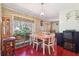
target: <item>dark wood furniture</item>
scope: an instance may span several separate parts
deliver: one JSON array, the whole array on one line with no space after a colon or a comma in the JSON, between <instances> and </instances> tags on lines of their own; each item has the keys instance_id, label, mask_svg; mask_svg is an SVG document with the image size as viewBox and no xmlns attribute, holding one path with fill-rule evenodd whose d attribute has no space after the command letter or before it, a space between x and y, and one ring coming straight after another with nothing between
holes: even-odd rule
<instances>
[{"instance_id":1,"label":"dark wood furniture","mask_svg":"<svg viewBox=\"0 0 79 59\"><path fill-rule=\"evenodd\" d=\"M2 55L5 56L14 56L15 54L15 38L14 37L10 37L6 39L3 39L3 44L2 49L3 47L2 51Z\"/></svg>"},{"instance_id":2,"label":"dark wood furniture","mask_svg":"<svg viewBox=\"0 0 79 59\"><path fill-rule=\"evenodd\" d=\"M68 31L64 31L63 34L63 40L64 38L63 42L64 40L64 45L63 45L65 49L78 53L79 53L79 38L78 34L79 34L77 31L71 30L66 30Z\"/></svg>"}]
</instances>

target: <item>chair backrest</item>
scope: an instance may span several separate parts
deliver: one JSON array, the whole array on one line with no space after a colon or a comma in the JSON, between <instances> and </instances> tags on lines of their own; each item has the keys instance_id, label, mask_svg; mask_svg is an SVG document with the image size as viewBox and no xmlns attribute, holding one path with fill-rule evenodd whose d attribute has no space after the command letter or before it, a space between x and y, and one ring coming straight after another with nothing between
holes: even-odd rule
<instances>
[{"instance_id":1,"label":"chair backrest","mask_svg":"<svg viewBox=\"0 0 79 59\"><path fill-rule=\"evenodd\" d=\"M35 33L31 33L30 36L30 37L32 40L33 41L37 40L36 39L36 34Z\"/></svg>"},{"instance_id":2,"label":"chair backrest","mask_svg":"<svg viewBox=\"0 0 79 59\"><path fill-rule=\"evenodd\" d=\"M50 43L54 44L55 42L56 37L55 39L55 33L51 33L53 34L50 34L49 45Z\"/></svg>"}]
</instances>

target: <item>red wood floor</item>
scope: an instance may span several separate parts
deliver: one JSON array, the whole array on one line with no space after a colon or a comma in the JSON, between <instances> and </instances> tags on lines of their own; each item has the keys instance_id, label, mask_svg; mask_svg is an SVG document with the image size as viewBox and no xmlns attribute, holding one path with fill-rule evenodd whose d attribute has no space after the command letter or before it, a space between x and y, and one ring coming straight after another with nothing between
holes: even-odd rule
<instances>
[{"instance_id":1,"label":"red wood floor","mask_svg":"<svg viewBox=\"0 0 79 59\"><path fill-rule=\"evenodd\" d=\"M55 46L55 50L57 51L53 52L51 48L51 55L48 54L48 50L46 48L46 52L45 55L43 55L42 50L42 48L39 48L37 52L34 47L34 49L33 50L32 46L29 45L21 48L16 49L15 55L18 56L79 56L79 54L74 53L70 51L68 51L59 46L57 46L57 49Z\"/></svg>"}]
</instances>

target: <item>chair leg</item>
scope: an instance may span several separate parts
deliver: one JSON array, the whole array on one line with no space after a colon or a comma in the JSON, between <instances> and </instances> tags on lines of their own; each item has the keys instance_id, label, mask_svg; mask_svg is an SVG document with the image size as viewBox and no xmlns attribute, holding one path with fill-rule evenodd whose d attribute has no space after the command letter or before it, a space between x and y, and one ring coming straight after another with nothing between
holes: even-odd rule
<instances>
[{"instance_id":1,"label":"chair leg","mask_svg":"<svg viewBox=\"0 0 79 59\"><path fill-rule=\"evenodd\" d=\"M32 44L31 39L30 37L30 46Z\"/></svg>"},{"instance_id":2,"label":"chair leg","mask_svg":"<svg viewBox=\"0 0 79 59\"><path fill-rule=\"evenodd\" d=\"M56 53L53 45L52 47L54 55L56 55Z\"/></svg>"},{"instance_id":3,"label":"chair leg","mask_svg":"<svg viewBox=\"0 0 79 59\"><path fill-rule=\"evenodd\" d=\"M50 56L50 46L48 46L48 51Z\"/></svg>"},{"instance_id":4,"label":"chair leg","mask_svg":"<svg viewBox=\"0 0 79 59\"><path fill-rule=\"evenodd\" d=\"M35 45L33 42L33 49Z\"/></svg>"},{"instance_id":5,"label":"chair leg","mask_svg":"<svg viewBox=\"0 0 79 59\"><path fill-rule=\"evenodd\" d=\"M57 55L57 51L55 51L54 45L52 48L54 53L54 57L55 56Z\"/></svg>"},{"instance_id":6,"label":"chair leg","mask_svg":"<svg viewBox=\"0 0 79 59\"><path fill-rule=\"evenodd\" d=\"M53 52L55 51L54 48L54 46L52 46Z\"/></svg>"},{"instance_id":7,"label":"chair leg","mask_svg":"<svg viewBox=\"0 0 79 59\"><path fill-rule=\"evenodd\" d=\"M43 55L45 55L45 46L43 42Z\"/></svg>"},{"instance_id":8,"label":"chair leg","mask_svg":"<svg viewBox=\"0 0 79 59\"><path fill-rule=\"evenodd\" d=\"M38 43L36 46L36 52L38 49Z\"/></svg>"}]
</instances>

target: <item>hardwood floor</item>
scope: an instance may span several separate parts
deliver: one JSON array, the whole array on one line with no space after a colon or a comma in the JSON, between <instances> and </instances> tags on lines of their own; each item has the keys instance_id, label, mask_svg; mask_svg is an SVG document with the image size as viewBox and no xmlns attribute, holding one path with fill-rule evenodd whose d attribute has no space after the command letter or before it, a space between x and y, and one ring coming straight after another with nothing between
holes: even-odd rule
<instances>
[{"instance_id":1,"label":"hardwood floor","mask_svg":"<svg viewBox=\"0 0 79 59\"><path fill-rule=\"evenodd\" d=\"M21 48L16 49L16 56L50 56L57 55L55 53L57 52L54 53L51 48L51 55L48 54L48 50L46 48L46 53L47 54L43 55L42 48L39 48L37 52L36 50L31 47L33 46L29 46L28 44L28 46Z\"/></svg>"},{"instance_id":2,"label":"hardwood floor","mask_svg":"<svg viewBox=\"0 0 79 59\"><path fill-rule=\"evenodd\" d=\"M48 54L48 50L46 48L46 53L47 54L43 55L42 50L42 48L38 48L40 49L37 51L36 50L32 48L33 47L29 45L21 48L16 49L16 51L15 55L18 56L79 56L79 54L74 53L66 50L59 46L56 46L58 47L54 49L57 51L53 52L51 48L51 55Z\"/></svg>"}]
</instances>

